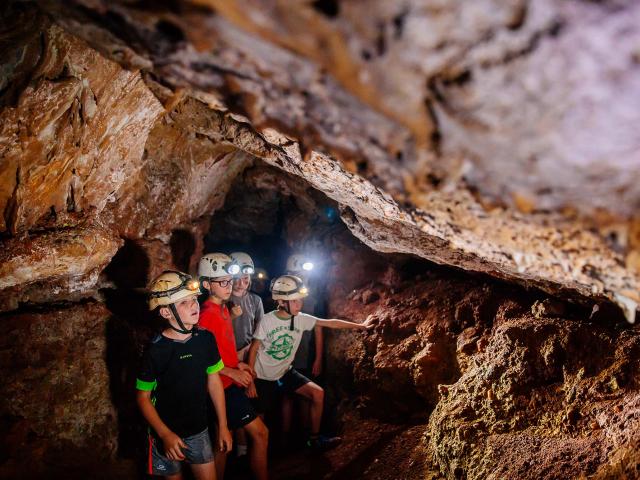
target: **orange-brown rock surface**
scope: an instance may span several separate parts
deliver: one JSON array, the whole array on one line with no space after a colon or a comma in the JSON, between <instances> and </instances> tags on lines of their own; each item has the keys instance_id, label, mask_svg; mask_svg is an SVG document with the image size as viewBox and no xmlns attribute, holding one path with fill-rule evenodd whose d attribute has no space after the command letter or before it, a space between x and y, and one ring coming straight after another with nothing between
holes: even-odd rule
<instances>
[{"instance_id":1,"label":"orange-brown rock surface","mask_svg":"<svg viewBox=\"0 0 640 480\"><path fill-rule=\"evenodd\" d=\"M626 224L637 206L638 138L631 126L637 118L637 5L630 2L465 2L300 2L136 1L5 1L0 10L0 320L9 332L0 342L4 387L0 416L5 455L0 455L0 475L85 477L92 465L135 459L141 424L132 402L132 377L139 348L154 325L146 316L142 290L150 278L169 266L193 272L207 235L220 241L269 234L291 248L311 242L326 248L331 313L359 320L371 312L379 321L373 333L329 336L329 367L344 417L398 424L380 427L380 438L398 432L381 458L393 458L405 435L411 437L412 463L403 462L411 479L440 472L448 477L545 478L575 474L608 476L637 473L637 331L620 320L634 321L639 296L634 223ZM385 478L389 469L366 465L376 443L354 435L362 449L337 455L332 464L345 477ZM415 439L416 425L426 425L425 441ZM609 237L587 224L601 227L604 219ZM560 216L578 210L582 218Z\"/></svg>"}]
</instances>

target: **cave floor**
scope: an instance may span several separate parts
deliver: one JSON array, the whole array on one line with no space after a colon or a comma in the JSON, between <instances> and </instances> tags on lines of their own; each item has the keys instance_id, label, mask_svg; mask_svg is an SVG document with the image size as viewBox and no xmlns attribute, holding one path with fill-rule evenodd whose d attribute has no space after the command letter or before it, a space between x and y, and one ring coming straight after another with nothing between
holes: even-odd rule
<instances>
[{"instance_id":1,"label":"cave floor","mask_svg":"<svg viewBox=\"0 0 640 480\"><path fill-rule=\"evenodd\" d=\"M410 480L441 479L439 472L430 462L431 455L427 452L423 435L426 430L426 424L402 426L379 423L372 420L365 420L360 423L362 428L343 433L343 443L335 449L324 454L315 454L303 448L293 449L285 454L277 451L270 459L270 471L272 479L291 480L303 479L310 480L350 480L354 478L379 479L388 479L393 478ZM248 480L252 478L246 461L241 462L231 461L225 478L237 480Z\"/></svg>"}]
</instances>

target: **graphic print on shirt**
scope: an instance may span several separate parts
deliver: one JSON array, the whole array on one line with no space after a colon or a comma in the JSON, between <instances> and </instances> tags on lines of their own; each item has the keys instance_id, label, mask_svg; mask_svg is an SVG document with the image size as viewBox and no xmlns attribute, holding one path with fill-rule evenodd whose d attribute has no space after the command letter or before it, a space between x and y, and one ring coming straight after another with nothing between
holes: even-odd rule
<instances>
[{"instance_id":1,"label":"graphic print on shirt","mask_svg":"<svg viewBox=\"0 0 640 480\"><path fill-rule=\"evenodd\" d=\"M277 360L283 360L287 358L291 355L294 344L294 340L292 336L288 334L283 334L273 341L270 346L266 353L272 357Z\"/></svg>"}]
</instances>

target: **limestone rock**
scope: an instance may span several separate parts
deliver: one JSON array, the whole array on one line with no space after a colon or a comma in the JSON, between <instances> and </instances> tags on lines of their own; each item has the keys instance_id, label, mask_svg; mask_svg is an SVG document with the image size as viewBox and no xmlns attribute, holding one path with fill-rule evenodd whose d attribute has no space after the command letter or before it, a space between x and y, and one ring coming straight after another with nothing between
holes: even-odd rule
<instances>
[{"instance_id":1,"label":"limestone rock","mask_svg":"<svg viewBox=\"0 0 640 480\"><path fill-rule=\"evenodd\" d=\"M0 156L3 160L0 166L0 210L5 213L0 218L0 231L22 232L32 229L47 216L62 214L57 225L64 226L64 216L71 212L102 211L108 203L114 201L116 192L139 174L146 137L162 107L143 82L139 73L125 70L117 63L107 60L77 37L44 18L38 26L28 22L14 24L13 39L28 36L25 43L5 43L1 58L10 60L2 67L7 74L2 81L13 84L11 90L4 95L0 119ZM38 51L36 58L26 52ZM17 88L22 81L23 91ZM43 49L38 50L41 41Z\"/></svg>"},{"instance_id":2,"label":"limestone rock","mask_svg":"<svg viewBox=\"0 0 640 480\"><path fill-rule=\"evenodd\" d=\"M103 305L94 303L42 312L22 313L2 320L5 333L0 340L0 361L4 379L0 388L0 410L3 416L2 448L9 460L0 466L0 478L32 475L36 477L54 471L71 471L89 464L107 463L117 451L117 414L112 402L112 387L118 380L110 379L109 362L113 355L108 349L105 333L110 313Z\"/></svg>"},{"instance_id":3,"label":"limestone rock","mask_svg":"<svg viewBox=\"0 0 640 480\"><path fill-rule=\"evenodd\" d=\"M0 258L0 309L4 310L15 309L19 302L42 301L53 301L66 298L70 295L86 295L95 288L99 274L109 262L122 243L108 231L98 227L85 227L80 229L59 230L9 239L3 243L3 248Z\"/></svg>"}]
</instances>

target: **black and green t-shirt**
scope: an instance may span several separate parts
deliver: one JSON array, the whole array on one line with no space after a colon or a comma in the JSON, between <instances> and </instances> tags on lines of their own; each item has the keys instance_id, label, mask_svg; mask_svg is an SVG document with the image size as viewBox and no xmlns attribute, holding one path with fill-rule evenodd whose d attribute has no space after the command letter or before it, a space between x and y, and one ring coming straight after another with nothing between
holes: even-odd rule
<instances>
[{"instance_id":1,"label":"black and green t-shirt","mask_svg":"<svg viewBox=\"0 0 640 480\"><path fill-rule=\"evenodd\" d=\"M206 330L198 329L197 333L183 341L173 340L161 335L155 337L144 352L136 386L137 390L152 391L152 400L161 419L174 433L181 437L191 436L201 432L207 427L207 376L220 371L224 366L220 356L214 336Z\"/></svg>"}]
</instances>

